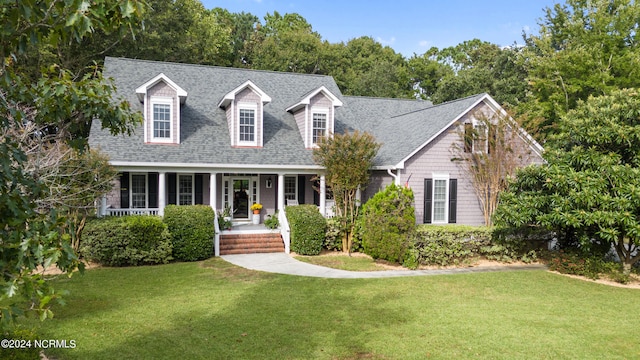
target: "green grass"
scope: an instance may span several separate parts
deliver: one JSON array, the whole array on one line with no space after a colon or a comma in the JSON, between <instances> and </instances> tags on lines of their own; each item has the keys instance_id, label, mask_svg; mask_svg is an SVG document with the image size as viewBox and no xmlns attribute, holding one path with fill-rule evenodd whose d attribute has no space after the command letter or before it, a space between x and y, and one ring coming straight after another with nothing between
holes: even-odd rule
<instances>
[{"instance_id":1,"label":"green grass","mask_svg":"<svg viewBox=\"0 0 640 360\"><path fill-rule=\"evenodd\" d=\"M42 338L76 340L77 348L48 350L47 354L57 359L437 359L622 359L639 358L637 315L640 311L640 290L609 287L540 271L524 271L378 279L321 279L263 273L237 268L217 258L198 263L183 263L133 268L107 268L90 270L84 275L58 281L57 286L71 291L66 306L54 308L57 317L42 324L39 330Z\"/></svg>"},{"instance_id":2,"label":"green grass","mask_svg":"<svg viewBox=\"0 0 640 360\"><path fill-rule=\"evenodd\" d=\"M297 260L308 263L327 267L337 269L352 271L377 271L388 270L388 268L378 263L370 257L358 255L359 256L350 256L339 254L332 254L334 255L318 256L307 256L299 255L295 257Z\"/></svg>"}]
</instances>

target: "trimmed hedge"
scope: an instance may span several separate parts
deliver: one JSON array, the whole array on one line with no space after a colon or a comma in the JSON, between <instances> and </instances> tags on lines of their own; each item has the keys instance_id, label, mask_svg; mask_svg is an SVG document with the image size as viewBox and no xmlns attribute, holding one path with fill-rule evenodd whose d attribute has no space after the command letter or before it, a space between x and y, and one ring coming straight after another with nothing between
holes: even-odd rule
<instances>
[{"instance_id":1,"label":"trimmed hedge","mask_svg":"<svg viewBox=\"0 0 640 360\"><path fill-rule=\"evenodd\" d=\"M453 225L420 225L418 229L413 246L414 247L413 254L416 258L417 263L424 265L436 265L443 266L454 265L467 262L482 255L482 248L487 247L491 245L492 232L491 228L479 226Z\"/></svg>"},{"instance_id":2,"label":"trimmed hedge","mask_svg":"<svg viewBox=\"0 0 640 360\"><path fill-rule=\"evenodd\" d=\"M213 242L215 231L214 220L215 218L213 209L207 205L191 205L187 206L167 205L164 210L164 221L172 235L173 255L177 261L196 261L206 259L213 255L214 246Z\"/></svg>"},{"instance_id":3,"label":"trimmed hedge","mask_svg":"<svg viewBox=\"0 0 640 360\"><path fill-rule=\"evenodd\" d=\"M294 206L287 206L285 210L291 231L291 250L298 254L305 255L316 255L320 253L325 239L325 234L327 225L326 220L320 213L318 209L315 205L298 205Z\"/></svg>"},{"instance_id":4,"label":"trimmed hedge","mask_svg":"<svg viewBox=\"0 0 640 360\"><path fill-rule=\"evenodd\" d=\"M411 245L411 239L416 225L413 193L411 189L391 184L367 201L362 210L362 215L359 220L362 233L362 245L365 253L376 259L382 259L393 262L403 263L408 250Z\"/></svg>"},{"instance_id":5,"label":"trimmed hedge","mask_svg":"<svg viewBox=\"0 0 640 360\"><path fill-rule=\"evenodd\" d=\"M159 217L151 216L128 216L124 217L112 217L92 220L87 223L82 234L82 243L80 249L81 255L88 260L109 266L124 266L168 263L172 258L172 250L171 237L166 226Z\"/></svg>"}]
</instances>

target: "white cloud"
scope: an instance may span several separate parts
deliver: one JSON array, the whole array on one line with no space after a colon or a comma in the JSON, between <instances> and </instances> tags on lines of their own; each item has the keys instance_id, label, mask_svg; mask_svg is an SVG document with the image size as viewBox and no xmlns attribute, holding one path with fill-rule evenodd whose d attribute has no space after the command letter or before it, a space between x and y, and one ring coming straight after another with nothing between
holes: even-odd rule
<instances>
[{"instance_id":1,"label":"white cloud","mask_svg":"<svg viewBox=\"0 0 640 360\"><path fill-rule=\"evenodd\" d=\"M377 37L376 39L380 44L388 46L392 45L395 43L396 39L395 37L391 37L391 38L387 40L380 37Z\"/></svg>"},{"instance_id":2,"label":"white cloud","mask_svg":"<svg viewBox=\"0 0 640 360\"><path fill-rule=\"evenodd\" d=\"M418 45L421 47L428 47L431 43L430 41L426 40L423 40L419 41Z\"/></svg>"}]
</instances>

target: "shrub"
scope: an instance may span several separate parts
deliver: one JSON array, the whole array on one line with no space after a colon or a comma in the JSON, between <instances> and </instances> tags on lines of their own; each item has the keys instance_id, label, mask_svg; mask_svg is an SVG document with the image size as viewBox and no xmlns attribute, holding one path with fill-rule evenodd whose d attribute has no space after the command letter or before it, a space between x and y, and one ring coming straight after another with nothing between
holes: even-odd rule
<instances>
[{"instance_id":1,"label":"shrub","mask_svg":"<svg viewBox=\"0 0 640 360\"><path fill-rule=\"evenodd\" d=\"M287 219L290 225L291 233L291 250L302 255L316 255L320 253L325 239L325 233L327 224L325 219L320 213L315 205L298 205L296 206L290 206L286 207L286 213Z\"/></svg>"},{"instance_id":2,"label":"shrub","mask_svg":"<svg viewBox=\"0 0 640 360\"><path fill-rule=\"evenodd\" d=\"M280 225L278 217L278 211L277 211L272 215L267 215L266 219L264 221L264 225L269 229L277 229Z\"/></svg>"},{"instance_id":3,"label":"shrub","mask_svg":"<svg viewBox=\"0 0 640 360\"><path fill-rule=\"evenodd\" d=\"M128 216L124 217L114 217L91 220L87 224L83 232L83 241L79 252L88 260L109 266L123 266L168 263L172 258L172 249L171 238L166 226L159 217L149 216Z\"/></svg>"},{"instance_id":4,"label":"shrub","mask_svg":"<svg viewBox=\"0 0 640 360\"><path fill-rule=\"evenodd\" d=\"M18 341L18 344L9 344L14 346L13 348L6 346L0 347L0 358L7 360L28 360L39 359L41 358L39 354L41 349L34 345L34 340L41 340L35 331L35 330L19 327L5 330L2 334L2 339L6 339L12 341Z\"/></svg>"},{"instance_id":5,"label":"shrub","mask_svg":"<svg viewBox=\"0 0 640 360\"><path fill-rule=\"evenodd\" d=\"M362 233L362 245L365 253L376 259L383 259L388 261L402 263L407 252L410 247L412 234L415 230L415 211L413 205L414 196L411 189L392 184L376 194L363 206L360 222L360 229Z\"/></svg>"},{"instance_id":6,"label":"shrub","mask_svg":"<svg viewBox=\"0 0 640 360\"><path fill-rule=\"evenodd\" d=\"M561 250L551 253L551 257L548 263L550 270L556 271L562 273L583 276L594 280L598 279L603 275L617 282L625 284L629 282L630 278L628 274L624 274L622 264L618 262L608 261L599 256L585 256L579 251L568 251Z\"/></svg>"},{"instance_id":7,"label":"shrub","mask_svg":"<svg viewBox=\"0 0 640 360\"><path fill-rule=\"evenodd\" d=\"M325 239L323 243L323 247L328 250L333 250L342 251L342 236L341 223L337 217L326 218L327 227L326 228ZM355 233L353 238L355 239ZM355 240L354 244L355 246Z\"/></svg>"},{"instance_id":8,"label":"shrub","mask_svg":"<svg viewBox=\"0 0 640 360\"><path fill-rule=\"evenodd\" d=\"M206 259L212 256L213 252L213 240L215 231L214 224L214 213L212 207L205 205L195 205L183 206L169 205L165 207L164 216L164 220L172 236L173 250L173 254L176 259L182 261L196 261Z\"/></svg>"},{"instance_id":9,"label":"shrub","mask_svg":"<svg viewBox=\"0 0 640 360\"><path fill-rule=\"evenodd\" d=\"M419 227L414 243L414 246L417 252L418 262L423 265L431 265L446 266L466 263L480 256L482 252L481 249L484 246L489 246L491 242L491 229L487 227L479 227L460 225L424 225Z\"/></svg>"},{"instance_id":10,"label":"shrub","mask_svg":"<svg viewBox=\"0 0 640 360\"><path fill-rule=\"evenodd\" d=\"M547 243L554 238L554 233L542 228L528 227L520 228L494 228L492 235L492 241L490 246L483 248L483 254L490 259L505 262L521 261L528 262L536 260L538 251L547 248Z\"/></svg>"}]
</instances>

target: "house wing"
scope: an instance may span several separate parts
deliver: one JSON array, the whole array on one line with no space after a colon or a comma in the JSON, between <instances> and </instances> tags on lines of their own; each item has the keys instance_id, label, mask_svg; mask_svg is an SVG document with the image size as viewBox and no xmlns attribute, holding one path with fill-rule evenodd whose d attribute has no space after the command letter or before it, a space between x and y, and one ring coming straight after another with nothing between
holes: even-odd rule
<instances>
[{"instance_id":1,"label":"house wing","mask_svg":"<svg viewBox=\"0 0 640 360\"><path fill-rule=\"evenodd\" d=\"M373 132L377 139L383 144L374 161L376 167L383 169L403 168L406 161L425 147L446 131L450 130L455 123L475 109L479 104L484 103L495 112L503 116L507 116L506 112L489 94L483 93L433 106L423 109L391 117L378 123ZM542 147L522 129L519 129L520 136L527 138L533 151L539 155L542 155Z\"/></svg>"}]
</instances>

